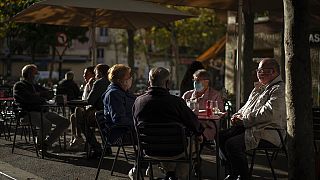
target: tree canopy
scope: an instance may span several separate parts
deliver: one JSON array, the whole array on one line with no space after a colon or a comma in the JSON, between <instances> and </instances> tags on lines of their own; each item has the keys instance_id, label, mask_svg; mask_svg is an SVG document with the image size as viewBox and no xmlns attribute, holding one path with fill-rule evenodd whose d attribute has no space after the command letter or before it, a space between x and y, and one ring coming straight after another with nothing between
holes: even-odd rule
<instances>
[{"instance_id":1,"label":"tree canopy","mask_svg":"<svg viewBox=\"0 0 320 180\"><path fill-rule=\"evenodd\" d=\"M10 29L17 28L16 24L10 21L10 17L11 18L19 12L35 2L37 1L35 0L2 0L0 3L0 38L2 38L6 37L7 33L9 33Z\"/></svg>"},{"instance_id":2,"label":"tree canopy","mask_svg":"<svg viewBox=\"0 0 320 180\"><path fill-rule=\"evenodd\" d=\"M146 30L145 37L136 37L137 40L146 39L143 41L137 41L138 48L139 50L139 42L145 42L154 52L165 51L171 48L172 43L171 42L172 34L173 30L176 34L177 41L179 48L183 47L187 49L183 54L192 55L198 55L204 51L212 45L216 41L224 35L226 30L224 23L219 22L219 21L214 10L202 8L178 7L179 10L188 12L195 16L195 17L182 20L174 22L170 26L164 27L153 27Z\"/></svg>"},{"instance_id":3,"label":"tree canopy","mask_svg":"<svg viewBox=\"0 0 320 180\"><path fill-rule=\"evenodd\" d=\"M56 45L56 33L63 32L67 34L69 45L71 45L71 40L76 39L83 43L89 40L86 36L87 28L73 27L59 26L39 24L18 24L14 22L10 21L10 19L19 12L26 8L32 4L40 0L3 0L0 4L0 38L7 38L8 46L12 54L21 52L26 51L33 55L36 53L48 53L50 46L52 47Z\"/></svg>"}]
</instances>

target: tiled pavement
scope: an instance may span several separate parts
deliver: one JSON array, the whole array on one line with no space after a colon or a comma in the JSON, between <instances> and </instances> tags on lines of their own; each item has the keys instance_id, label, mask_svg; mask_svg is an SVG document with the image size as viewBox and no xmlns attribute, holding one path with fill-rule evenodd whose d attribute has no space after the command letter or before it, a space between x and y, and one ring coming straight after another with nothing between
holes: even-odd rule
<instances>
[{"instance_id":1,"label":"tiled pavement","mask_svg":"<svg viewBox=\"0 0 320 180\"><path fill-rule=\"evenodd\" d=\"M20 144L21 146L16 148L14 154L11 153L12 142L5 140L2 136L0 139L0 179L11 178L3 176L6 174L16 179L90 179L94 179L98 163L98 159L86 159L84 152L79 153L69 151L61 152L58 146L51 151L52 157L43 159L37 158L33 147ZM122 153L120 159L116 164L114 176L110 176L110 171L113 157L106 157L100 174L99 179L128 179L127 174L130 169L133 165L134 157L129 155L129 163L124 158ZM202 154L202 179L207 179L212 180L216 179L215 152L205 148ZM269 168L264 154L258 152L253 173L253 179L273 179L271 172ZM283 153L280 153L277 158L273 163L278 179L287 179L287 160ZM128 153L132 155L132 148L126 148ZM24 142L24 139L17 138L20 143ZM223 169L221 172L221 177L223 180ZM114 148L112 152L117 152Z\"/></svg>"}]
</instances>

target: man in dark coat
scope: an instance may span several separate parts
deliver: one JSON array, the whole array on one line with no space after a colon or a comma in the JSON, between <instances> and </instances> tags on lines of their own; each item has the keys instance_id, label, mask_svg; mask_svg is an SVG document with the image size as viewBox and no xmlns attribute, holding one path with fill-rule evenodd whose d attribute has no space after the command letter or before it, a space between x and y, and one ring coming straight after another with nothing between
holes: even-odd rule
<instances>
[{"instance_id":1,"label":"man in dark coat","mask_svg":"<svg viewBox=\"0 0 320 180\"><path fill-rule=\"evenodd\" d=\"M31 121L33 125L40 127L41 123L41 105L46 103L46 101L49 97L48 90L36 84L38 79L39 75L37 68L37 66L33 64L30 64L23 67L22 71L22 75L23 79L15 84L13 88L13 93L15 100L20 106L24 110L29 112L31 116ZM61 134L69 127L69 120L53 112L46 111L43 115L43 135L50 135L44 140L43 149L44 150L50 146L51 146L54 141L58 139ZM56 125L53 131L51 131L52 123ZM40 132L38 138L42 139ZM27 114L24 119L28 118Z\"/></svg>"},{"instance_id":2,"label":"man in dark coat","mask_svg":"<svg viewBox=\"0 0 320 180\"><path fill-rule=\"evenodd\" d=\"M182 124L190 131L197 135L199 140L202 141L202 134L204 129L199 122L196 116L186 104L182 98L172 95L168 92L170 74L168 70L161 67L150 69L149 76L149 80L150 86L147 92L137 98L134 104L133 109L133 114L135 126L142 122L162 123L177 122ZM186 174L182 167L170 165L172 168L166 168L167 172L167 176L172 176L172 171L176 171L177 175L183 178Z\"/></svg>"},{"instance_id":3,"label":"man in dark coat","mask_svg":"<svg viewBox=\"0 0 320 180\"><path fill-rule=\"evenodd\" d=\"M96 123L95 112L101 110L103 110L103 107L102 96L105 91L110 83L107 78L108 74L109 66L104 64L98 64L95 68L94 70L95 74L95 79L96 79L91 90L88 95L88 99L87 99L89 106L88 108L76 111L75 117L77 122L85 136L87 141L92 148L93 148L93 153L89 156L92 158L97 158L101 156L101 154L102 150L101 145L97 140L94 134L94 130L90 129L85 126L93 127L91 126L96 127ZM108 154L112 154L111 149L108 149L107 155Z\"/></svg>"},{"instance_id":4,"label":"man in dark coat","mask_svg":"<svg viewBox=\"0 0 320 180\"><path fill-rule=\"evenodd\" d=\"M65 74L65 78L58 83L57 92L57 94L63 94L67 95L67 100L69 100L78 99L80 95L80 90L78 86L74 81L73 79L74 77L74 73L71 71L70 71Z\"/></svg>"}]
</instances>

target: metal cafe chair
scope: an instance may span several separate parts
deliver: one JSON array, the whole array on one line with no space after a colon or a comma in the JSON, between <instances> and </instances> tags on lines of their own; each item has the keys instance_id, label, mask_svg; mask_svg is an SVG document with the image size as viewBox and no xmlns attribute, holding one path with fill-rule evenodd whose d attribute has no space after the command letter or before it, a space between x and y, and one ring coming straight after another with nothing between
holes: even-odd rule
<instances>
[{"instance_id":1,"label":"metal cafe chair","mask_svg":"<svg viewBox=\"0 0 320 180\"><path fill-rule=\"evenodd\" d=\"M141 123L136 127L136 131L138 143L138 155L136 163L137 167L136 179L143 179L143 174L141 170L141 163L148 163L150 167L155 163L165 162L184 163L188 164L189 179L191 178L193 163L194 158L199 163L199 152L197 147L196 152L197 157L193 158L192 146L194 141L194 136L187 137L187 133L185 127L179 123L172 122L174 123ZM150 168L150 174L149 178L153 180L153 172L152 168ZM171 158L175 156L179 156L179 158ZM202 177L198 176L199 180Z\"/></svg>"},{"instance_id":2,"label":"metal cafe chair","mask_svg":"<svg viewBox=\"0 0 320 180\"><path fill-rule=\"evenodd\" d=\"M108 127L108 132L106 132L106 126L104 123L104 117L103 110L101 111L97 111L95 114L98 127L101 137L103 144L103 151L101 156L100 159L95 179L97 180L98 179L102 163L103 163L105 153L106 153L107 148L112 147L117 147L117 151L115 156L113 162L111 169L111 175L113 175L114 168L119 156L120 150L121 149L122 149L125 157L128 162L128 159L127 154L124 147L127 146L133 146L134 152L135 154L136 152L134 131L132 129L127 126L121 126L115 125L117 126ZM122 131L123 133L118 139L111 143L107 140L107 137L114 132L118 132L116 131Z\"/></svg>"},{"instance_id":3,"label":"metal cafe chair","mask_svg":"<svg viewBox=\"0 0 320 180\"><path fill-rule=\"evenodd\" d=\"M248 153L248 155L252 157L251 159L251 163L249 172L250 176L252 176L253 168L255 160L256 152L257 151L264 151L265 154L270 168L274 179L276 180L277 178L275 174L274 169L272 165L272 161L277 157L279 151L283 151L284 152L287 159L288 159L288 155L286 147L286 133L284 139L282 133L287 131L285 129L271 128L267 128L264 130L271 130L276 131L279 136L281 142L280 146L277 146L269 142L264 140L260 140L259 146L256 148L249 151L252 151L252 154Z\"/></svg>"},{"instance_id":4,"label":"metal cafe chair","mask_svg":"<svg viewBox=\"0 0 320 180\"><path fill-rule=\"evenodd\" d=\"M313 109L312 107L313 113L313 124L314 140L314 144L315 152L318 153L317 141L320 141L320 107L314 107Z\"/></svg>"},{"instance_id":5,"label":"metal cafe chair","mask_svg":"<svg viewBox=\"0 0 320 180\"><path fill-rule=\"evenodd\" d=\"M6 129L8 129L6 125L6 121L0 116L0 138L2 136L2 132L6 141L7 139L6 131L9 131ZM8 135L8 140L9 138L9 133Z\"/></svg>"},{"instance_id":6,"label":"metal cafe chair","mask_svg":"<svg viewBox=\"0 0 320 180\"><path fill-rule=\"evenodd\" d=\"M0 137L2 133L3 133L6 140L10 140L11 142L11 125L14 121L15 118L13 110L13 104L14 102L12 97L8 97L4 99L6 100L1 99L0 102Z\"/></svg>"},{"instance_id":7,"label":"metal cafe chair","mask_svg":"<svg viewBox=\"0 0 320 180\"><path fill-rule=\"evenodd\" d=\"M36 142L36 130L34 125L33 127L31 120L31 116L29 112L23 110L16 104L14 104L15 123L15 129L13 142L12 147L12 153L14 153L14 150L16 142L16 138L18 131L18 127L22 127L22 132L20 133L24 134L25 138L25 141L28 142L27 137L27 130L29 134L29 142L30 140L30 131L31 133L33 142L36 152L37 157L39 157L38 148ZM27 120L24 119L24 118L27 114Z\"/></svg>"}]
</instances>

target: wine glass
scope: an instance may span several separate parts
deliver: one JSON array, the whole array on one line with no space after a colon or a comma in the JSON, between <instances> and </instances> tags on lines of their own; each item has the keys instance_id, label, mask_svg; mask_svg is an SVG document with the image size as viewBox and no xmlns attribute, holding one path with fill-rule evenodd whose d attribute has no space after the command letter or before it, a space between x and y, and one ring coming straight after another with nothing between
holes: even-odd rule
<instances>
[{"instance_id":1,"label":"wine glass","mask_svg":"<svg viewBox=\"0 0 320 180\"><path fill-rule=\"evenodd\" d=\"M214 102L213 108L214 114L219 114L220 112L219 106L218 105L218 101L214 101Z\"/></svg>"}]
</instances>

